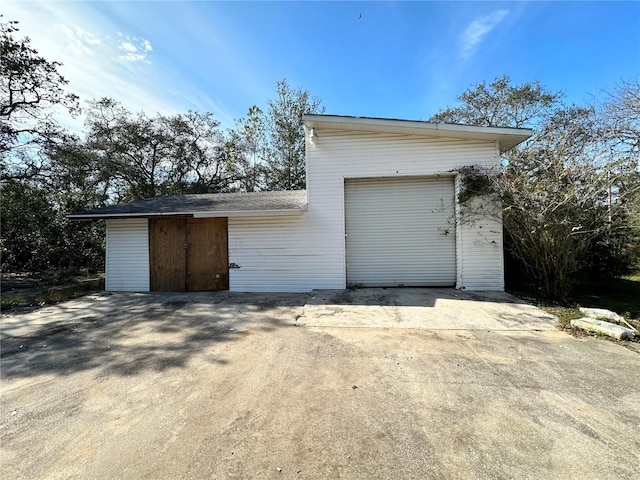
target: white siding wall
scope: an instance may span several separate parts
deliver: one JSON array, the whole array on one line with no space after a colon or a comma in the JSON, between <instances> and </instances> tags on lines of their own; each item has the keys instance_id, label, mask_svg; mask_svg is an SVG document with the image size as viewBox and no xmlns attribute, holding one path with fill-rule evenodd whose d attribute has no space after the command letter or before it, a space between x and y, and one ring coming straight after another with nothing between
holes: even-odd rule
<instances>
[{"instance_id":1,"label":"white siding wall","mask_svg":"<svg viewBox=\"0 0 640 480\"><path fill-rule=\"evenodd\" d=\"M467 205L458 206L457 257L457 287L469 290L504 290L503 234L500 209L494 199L488 198L474 199ZM487 215L480 217L478 212L487 211Z\"/></svg>"},{"instance_id":2,"label":"white siding wall","mask_svg":"<svg viewBox=\"0 0 640 480\"><path fill-rule=\"evenodd\" d=\"M149 272L149 254L148 219L118 219L116 220L107 220L106 230L107 234L106 257L106 281L105 290L110 291L129 291L138 292L149 291L150 287Z\"/></svg>"},{"instance_id":3,"label":"white siding wall","mask_svg":"<svg viewBox=\"0 0 640 480\"><path fill-rule=\"evenodd\" d=\"M307 187L309 205L307 213L299 217L248 218L229 218L229 262L238 264L240 269L230 269L230 289L240 291L308 291L314 288L334 288L341 289L346 287L345 258L344 178L398 177L446 174L468 164L496 165L498 161L497 143L472 140L438 139L407 135L316 129L318 139L315 146L307 146ZM463 265L478 266L464 271L458 277L458 287L500 289L502 284L502 250L481 248L481 244L475 241L476 231L464 227L456 238L463 242L459 251L464 257ZM483 264L493 266L490 272Z\"/></svg>"},{"instance_id":4,"label":"white siding wall","mask_svg":"<svg viewBox=\"0 0 640 480\"><path fill-rule=\"evenodd\" d=\"M336 268L336 262L327 262L327 257L332 258L340 253L326 250L325 239L321 232L321 220L312 211L302 215L292 216L229 218L228 228L229 242L229 262L237 264L239 268L230 268L230 290L234 291L283 292L306 292L316 288L342 288L336 286L335 278L342 269L341 265Z\"/></svg>"}]
</instances>

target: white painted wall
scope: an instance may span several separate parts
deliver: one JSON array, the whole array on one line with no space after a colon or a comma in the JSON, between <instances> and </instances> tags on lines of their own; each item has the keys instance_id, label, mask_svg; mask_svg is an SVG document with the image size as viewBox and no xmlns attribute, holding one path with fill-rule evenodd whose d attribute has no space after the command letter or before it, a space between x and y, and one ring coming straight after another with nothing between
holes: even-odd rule
<instances>
[{"instance_id":1,"label":"white painted wall","mask_svg":"<svg viewBox=\"0 0 640 480\"><path fill-rule=\"evenodd\" d=\"M497 200L489 197L475 198L466 205L458 205L457 232L457 278L456 287L470 290L487 290L500 291L504 290L503 233L501 218L501 210ZM478 215L482 211L487 211L487 215Z\"/></svg>"},{"instance_id":2,"label":"white painted wall","mask_svg":"<svg viewBox=\"0 0 640 480\"><path fill-rule=\"evenodd\" d=\"M230 289L238 291L308 291L314 288L332 288L341 289L346 287L345 257L344 178L398 177L449 174L462 166L473 164L492 166L499 162L498 144L494 142L423 137L410 135L342 131L315 128L318 138L315 146L307 145L307 188L309 203L307 214L297 217L243 218L229 218L229 262L238 264L241 268L230 270ZM460 242L458 265L464 265L457 278L458 287L472 289L503 289L502 248L485 248L485 244L477 240L489 229L478 223L474 228L462 227L456 234L456 240ZM490 239L502 242L501 231Z\"/></svg>"},{"instance_id":3,"label":"white painted wall","mask_svg":"<svg viewBox=\"0 0 640 480\"><path fill-rule=\"evenodd\" d=\"M106 281L105 290L110 291L123 291L144 292L150 290L148 220L136 218L137 219L120 219L106 220Z\"/></svg>"},{"instance_id":4,"label":"white painted wall","mask_svg":"<svg viewBox=\"0 0 640 480\"><path fill-rule=\"evenodd\" d=\"M303 215L267 217L249 217L229 218L228 224L229 246L229 262L240 266L229 270L231 291L280 292L307 292L315 288L336 288L336 280L343 267L334 261L327 262L327 258L333 259L340 252L332 252L325 247L325 236L321 234L322 217L317 215L310 206L311 211Z\"/></svg>"}]
</instances>

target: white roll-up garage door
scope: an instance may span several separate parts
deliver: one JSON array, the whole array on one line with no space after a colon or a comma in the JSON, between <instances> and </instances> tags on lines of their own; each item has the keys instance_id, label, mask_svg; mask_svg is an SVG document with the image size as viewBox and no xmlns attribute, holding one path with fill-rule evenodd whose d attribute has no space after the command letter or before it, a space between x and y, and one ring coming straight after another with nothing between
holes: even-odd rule
<instances>
[{"instance_id":1,"label":"white roll-up garage door","mask_svg":"<svg viewBox=\"0 0 640 480\"><path fill-rule=\"evenodd\" d=\"M454 286L456 278L454 195L454 181L452 177L429 178L415 178L349 179L345 181L346 263L348 285L377 286Z\"/></svg>"}]
</instances>

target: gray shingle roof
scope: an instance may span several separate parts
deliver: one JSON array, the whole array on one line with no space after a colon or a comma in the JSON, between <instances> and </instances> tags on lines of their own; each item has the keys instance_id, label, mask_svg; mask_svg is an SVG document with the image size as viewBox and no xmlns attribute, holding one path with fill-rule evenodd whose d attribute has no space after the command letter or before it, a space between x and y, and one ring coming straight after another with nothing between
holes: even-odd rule
<instances>
[{"instance_id":1,"label":"gray shingle roof","mask_svg":"<svg viewBox=\"0 0 640 480\"><path fill-rule=\"evenodd\" d=\"M296 213L301 213L306 210L307 200L305 189L296 191L283 191L209 194L198 194L167 196L161 196L120 205L111 206L69 214L68 218L77 220L86 219L127 218L161 216L213 216L224 217Z\"/></svg>"}]
</instances>

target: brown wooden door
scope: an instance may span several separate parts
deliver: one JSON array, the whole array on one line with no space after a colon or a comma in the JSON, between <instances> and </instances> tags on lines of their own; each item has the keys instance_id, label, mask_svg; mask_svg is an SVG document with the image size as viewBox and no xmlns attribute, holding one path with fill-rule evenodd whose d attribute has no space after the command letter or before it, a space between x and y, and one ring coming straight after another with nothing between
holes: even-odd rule
<instances>
[{"instance_id":1,"label":"brown wooden door","mask_svg":"<svg viewBox=\"0 0 640 480\"><path fill-rule=\"evenodd\" d=\"M152 291L201 291L224 290L229 288L228 267L227 218L191 219L150 219L149 226L150 261L150 282Z\"/></svg>"},{"instance_id":2,"label":"brown wooden door","mask_svg":"<svg viewBox=\"0 0 640 480\"><path fill-rule=\"evenodd\" d=\"M205 219L186 219L187 252L186 261L186 279L187 291L201 291L224 290L229 289L228 268L227 218L209 218Z\"/></svg>"},{"instance_id":3,"label":"brown wooden door","mask_svg":"<svg viewBox=\"0 0 640 480\"><path fill-rule=\"evenodd\" d=\"M152 291L185 291L186 286L185 267L186 258L185 251L186 238L185 219L149 219L150 272L150 287Z\"/></svg>"}]
</instances>

